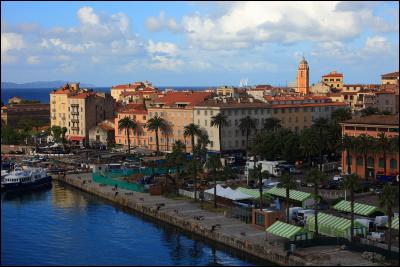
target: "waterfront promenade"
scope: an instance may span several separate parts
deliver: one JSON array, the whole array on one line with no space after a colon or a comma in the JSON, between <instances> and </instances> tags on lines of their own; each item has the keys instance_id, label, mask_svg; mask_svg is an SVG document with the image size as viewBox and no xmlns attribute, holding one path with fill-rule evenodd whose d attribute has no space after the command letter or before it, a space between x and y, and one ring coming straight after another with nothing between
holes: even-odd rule
<instances>
[{"instance_id":1,"label":"waterfront promenade","mask_svg":"<svg viewBox=\"0 0 400 267\"><path fill-rule=\"evenodd\" d=\"M360 253L342 250L338 246L320 247L299 250L301 256L291 255L289 257L283 248L283 244L277 239L266 239L265 231L257 229L251 225L243 223L239 220L226 217L222 214L204 210L200 208L200 203L196 203L186 200L177 200L171 199L161 196L152 196L147 193L140 193L118 188L117 190L111 186L103 185L92 182L91 173L84 173L80 174L69 174L65 176L59 176L55 175L54 178L65 182L86 192L102 197L120 205L128 207L141 213L176 226L186 231L190 232L226 245L260 258L281 265L299 266L312 265L319 265L332 266L336 265L359 266L369 266L378 265L362 258ZM195 219L199 217L203 219Z\"/></svg>"}]
</instances>

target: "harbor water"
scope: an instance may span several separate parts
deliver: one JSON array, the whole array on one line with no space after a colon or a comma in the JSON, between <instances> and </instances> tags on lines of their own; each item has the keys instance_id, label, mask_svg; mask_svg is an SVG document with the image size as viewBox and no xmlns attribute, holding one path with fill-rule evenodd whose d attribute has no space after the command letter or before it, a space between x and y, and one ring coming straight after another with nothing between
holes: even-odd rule
<instances>
[{"instance_id":1,"label":"harbor water","mask_svg":"<svg viewBox=\"0 0 400 267\"><path fill-rule=\"evenodd\" d=\"M273 265L270 263L261 261L232 249L184 232L172 226L162 223L83 192L57 181L53 181L52 186L44 189L19 194L2 192L1 199L1 265L176 265L239 265L243 266L254 265Z\"/></svg>"}]
</instances>

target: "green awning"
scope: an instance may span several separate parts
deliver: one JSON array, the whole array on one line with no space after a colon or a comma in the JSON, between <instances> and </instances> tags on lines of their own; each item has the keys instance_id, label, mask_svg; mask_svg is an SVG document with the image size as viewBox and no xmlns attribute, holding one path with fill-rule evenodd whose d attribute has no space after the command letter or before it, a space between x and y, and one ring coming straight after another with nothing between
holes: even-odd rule
<instances>
[{"instance_id":1,"label":"green awning","mask_svg":"<svg viewBox=\"0 0 400 267\"><path fill-rule=\"evenodd\" d=\"M310 198L311 198L311 193L304 192L295 190L289 190L289 197L290 199L302 202L307 199ZM269 194L281 197L286 197L286 189L284 188L274 187L266 191Z\"/></svg>"},{"instance_id":2,"label":"green awning","mask_svg":"<svg viewBox=\"0 0 400 267\"><path fill-rule=\"evenodd\" d=\"M394 229L400 230L399 229L399 217L397 216L398 217L394 217L392 220L392 224L391 228ZM388 223L386 224L387 228L389 226Z\"/></svg>"},{"instance_id":3,"label":"green awning","mask_svg":"<svg viewBox=\"0 0 400 267\"><path fill-rule=\"evenodd\" d=\"M360 215L364 216L368 216L377 211L378 211L378 208L373 206L359 203L354 203L354 213ZM340 211L349 212L351 211L351 206L350 208L351 202L349 201L342 200L333 207L335 209Z\"/></svg>"},{"instance_id":4,"label":"green awning","mask_svg":"<svg viewBox=\"0 0 400 267\"><path fill-rule=\"evenodd\" d=\"M318 222L319 232L324 235L335 237L341 237L348 238L350 235L351 220L343 218L324 213L320 212L318 214ZM307 220L305 227L308 230L314 232L315 230L315 221L314 216L309 216ZM367 231L366 227L355 220L354 225L357 233L365 235Z\"/></svg>"},{"instance_id":5,"label":"green awning","mask_svg":"<svg viewBox=\"0 0 400 267\"><path fill-rule=\"evenodd\" d=\"M242 187L238 187L236 190L240 192L248 195L255 199L258 199L260 197L260 193L258 189L250 189ZM266 198L270 198L270 197L264 189L263 191L263 197Z\"/></svg>"},{"instance_id":6,"label":"green awning","mask_svg":"<svg viewBox=\"0 0 400 267\"><path fill-rule=\"evenodd\" d=\"M290 239L295 238L293 237L302 232L305 232L303 228L285 223L280 221L276 221L276 222L266 229L267 232L274 235L285 238Z\"/></svg>"}]
</instances>

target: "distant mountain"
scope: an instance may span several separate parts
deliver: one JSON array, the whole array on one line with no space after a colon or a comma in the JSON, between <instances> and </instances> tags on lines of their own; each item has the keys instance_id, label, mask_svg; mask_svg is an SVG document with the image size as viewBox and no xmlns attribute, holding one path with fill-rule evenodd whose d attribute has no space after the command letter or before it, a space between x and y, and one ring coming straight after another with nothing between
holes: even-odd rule
<instances>
[{"instance_id":1,"label":"distant mountain","mask_svg":"<svg viewBox=\"0 0 400 267\"><path fill-rule=\"evenodd\" d=\"M9 82L1 82L1 88L15 89L28 88L57 88L67 83L67 82L68 81L36 81L38 82L23 83L21 84ZM80 83L80 87L84 88L85 87L96 87L95 85L91 84ZM68 83L72 83L70 82L68 82Z\"/></svg>"}]
</instances>

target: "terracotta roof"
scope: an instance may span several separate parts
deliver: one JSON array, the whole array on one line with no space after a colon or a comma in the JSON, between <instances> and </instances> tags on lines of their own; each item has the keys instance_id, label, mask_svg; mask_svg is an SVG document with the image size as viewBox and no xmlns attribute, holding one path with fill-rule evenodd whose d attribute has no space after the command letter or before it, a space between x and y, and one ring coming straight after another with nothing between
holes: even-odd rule
<instances>
[{"instance_id":1,"label":"terracotta roof","mask_svg":"<svg viewBox=\"0 0 400 267\"><path fill-rule=\"evenodd\" d=\"M108 131L113 131L114 129L114 127L109 125L106 123L103 122L98 125L101 129Z\"/></svg>"},{"instance_id":2,"label":"terracotta roof","mask_svg":"<svg viewBox=\"0 0 400 267\"><path fill-rule=\"evenodd\" d=\"M206 107L220 107L231 108L244 107L242 108L251 107L265 107L263 108L270 106L270 104L268 104L259 100L255 99L253 100L255 101L251 102L250 103L248 99L241 99L241 100L240 104L237 100L227 99L225 103L223 101L219 100L210 99L202 102L197 105L197 106Z\"/></svg>"},{"instance_id":3,"label":"terracotta roof","mask_svg":"<svg viewBox=\"0 0 400 267\"><path fill-rule=\"evenodd\" d=\"M328 102L326 103L313 103L295 104L273 104L272 103L271 108L276 108L293 107L315 107L334 106L348 106L348 103L342 102Z\"/></svg>"},{"instance_id":4,"label":"terracotta roof","mask_svg":"<svg viewBox=\"0 0 400 267\"><path fill-rule=\"evenodd\" d=\"M399 114L394 114L396 115L372 115L363 117L359 117L348 120L343 122L345 124L368 124L387 125L395 125L399 126Z\"/></svg>"},{"instance_id":5,"label":"terracotta roof","mask_svg":"<svg viewBox=\"0 0 400 267\"><path fill-rule=\"evenodd\" d=\"M213 94L210 92L169 92L162 97L161 97L154 99L154 103L162 103L167 106L171 106L177 103L187 103L189 107L190 106L193 106L200 103L211 96Z\"/></svg>"},{"instance_id":6,"label":"terracotta roof","mask_svg":"<svg viewBox=\"0 0 400 267\"><path fill-rule=\"evenodd\" d=\"M327 74L322 76L323 77L343 77L343 74L341 73L331 73Z\"/></svg>"},{"instance_id":7,"label":"terracotta roof","mask_svg":"<svg viewBox=\"0 0 400 267\"><path fill-rule=\"evenodd\" d=\"M395 92L391 90L382 90L380 91L374 93L376 94L395 94Z\"/></svg>"},{"instance_id":8,"label":"terracotta roof","mask_svg":"<svg viewBox=\"0 0 400 267\"><path fill-rule=\"evenodd\" d=\"M77 99L84 99L90 96L90 95L94 95L94 93L92 92L87 92L83 93L79 93L76 95L70 96L70 98Z\"/></svg>"},{"instance_id":9,"label":"terracotta roof","mask_svg":"<svg viewBox=\"0 0 400 267\"><path fill-rule=\"evenodd\" d=\"M343 87L362 87L365 85L361 84L344 84Z\"/></svg>"},{"instance_id":10,"label":"terracotta roof","mask_svg":"<svg viewBox=\"0 0 400 267\"><path fill-rule=\"evenodd\" d=\"M68 94L72 92L68 89L57 89L59 90L55 90L49 94Z\"/></svg>"},{"instance_id":11,"label":"terracotta roof","mask_svg":"<svg viewBox=\"0 0 400 267\"><path fill-rule=\"evenodd\" d=\"M383 78L395 78L399 77L399 72L391 72L393 73L387 73L380 76Z\"/></svg>"},{"instance_id":12,"label":"terracotta roof","mask_svg":"<svg viewBox=\"0 0 400 267\"><path fill-rule=\"evenodd\" d=\"M328 93L327 96L330 97L338 97L342 96L342 93Z\"/></svg>"}]
</instances>

